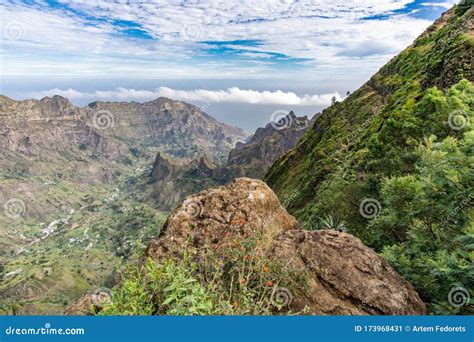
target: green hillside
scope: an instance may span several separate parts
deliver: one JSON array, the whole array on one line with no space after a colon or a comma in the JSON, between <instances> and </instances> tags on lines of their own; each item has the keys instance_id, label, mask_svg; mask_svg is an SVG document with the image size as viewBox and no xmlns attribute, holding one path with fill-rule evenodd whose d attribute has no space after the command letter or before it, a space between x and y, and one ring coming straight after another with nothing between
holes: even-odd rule
<instances>
[{"instance_id":1,"label":"green hillside","mask_svg":"<svg viewBox=\"0 0 474 342\"><path fill-rule=\"evenodd\" d=\"M432 312L453 313L452 306L447 305L449 292L452 287L474 288L474 259L473 188L474 146L472 125L474 109L474 10L471 5L462 5L449 10L411 45L388 63L365 84L343 101L324 110L296 147L288 152L274 164L264 178L306 229L320 229L331 225L345 228L384 255L405 278L414 284L425 302L430 303ZM464 311L472 310L472 305L464 307Z\"/></svg>"}]
</instances>

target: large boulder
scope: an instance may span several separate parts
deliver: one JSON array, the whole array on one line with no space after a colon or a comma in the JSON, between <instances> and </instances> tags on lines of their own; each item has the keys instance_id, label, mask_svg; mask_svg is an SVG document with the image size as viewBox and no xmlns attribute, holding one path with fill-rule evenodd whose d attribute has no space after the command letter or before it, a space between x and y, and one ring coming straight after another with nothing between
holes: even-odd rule
<instances>
[{"instance_id":1,"label":"large boulder","mask_svg":"<svg viewBox=\"0 0 474 342\"><path fill-rule=\"evenodd\" d=\"M227 185L207 190L189 197L171 213L159 238L150 243L145 254L155 260L163 260L169 258L180 258L185 250L193 254L203 253L209 248L217 250L237 239L245 239L255 236L265 236L268 245L267 250L269 258L279 259L281 265L304 274L308 285L288 295L291 297L290 309L294 312L302 312L321 315L366 315L379 314L398 315L425 314L425 306L412 286L398 275L386 261L352 235L332 230L306 231L299 229L297 221L286 212L271 189L263 181L246 178L238 178Z\"/></svg>"},{"instance_id":2,"label":"large boulder","mask_svg":"<svg viewBox=\"0 0 474 342\"><path fill-rule=\"evenodd\" d=\"M286 212L273 192L263 181L247 178L237 178L225 186L209 189L188 197L171 213L163 228L160 238L151 242L147 249L146 254L154 259L168 258L173 255L178 257L186 250L201 250L206 247L217 249L231 240L247 238L255 234L266 233L276 235L284 231L298 228L298 222Z\"/></svg>"},{"instance_id":3,"label":"large boulder","mask_svg":"<svg viewBox=\"0 0 474 342\"><path fill-rule=\"evenodd\" d=\"M301 230L293 230L281 234L274 241L271 254L285 261L289 268L302 271L308 275L308 287L304 294L295 294L292 303L292 307L296 312L307 306L310 314L323 315L413 315L424 314L426 309L424 304L410 283L401 278L385 260L364 244L357 238L349 234L332 230L307 231Z\"/></svg>"}]
</instances>

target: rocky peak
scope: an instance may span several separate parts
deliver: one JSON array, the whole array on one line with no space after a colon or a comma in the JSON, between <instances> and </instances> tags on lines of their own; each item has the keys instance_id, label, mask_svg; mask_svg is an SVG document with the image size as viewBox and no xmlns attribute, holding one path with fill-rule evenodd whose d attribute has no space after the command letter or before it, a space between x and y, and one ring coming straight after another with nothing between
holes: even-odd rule
<instances>
[{"instance_id":1,"label":"rocky peak","mask_svg":"<svg viewBox=\"0 0 474 342\"><path fill-rule=\"evenodd\" d=\"M309 120L306 116L298 118L292 110L287 116L281 119L277 125L274 123L268 123L264 128L258 128L250 140L244 144L240 144L230 151L226 166L229 170L229 173L235 176L242 176L242 175L259 178L263 177L274 161L280 157L290 149L294 147L301 137L312 124L314 120Z\"/></svg>"},{"instance_id":2,"label":"rocky peak","mask_svg":"<svg viewBox=\"0 0 474 342\"><path fill-rule=\"evenodd\" d=\"M47 96L41 99L40 102L45 103L65 104L64 105L70 104L70 101L66 98L62 96L58 95L54 95L51 97Z\"/></svg>"},{"instance_id":3,"label":"rocky peak","mask_svg":"<svg viewBox=\"0 0 474 342\"><path fill-rule=\"evenodd\" d=\"M206 155L200 157L198 162L197 169L200 175L206 177L211 177L213 173L213 171L216 167L216 164L211 161Z\"/></svg>"},{"instance_id":4,"label":"rocky peak","mask_svg":"<svg viewBox=\"0 0 474 342\"><path fill-rule=\"evenodd\" d=\"M151 183L164 180L168 178L173 175L175 166L177 165L173 165L168 158L166 158L164 154L159 151L156 156L150 176L149 182Z\"/></svg>"},{"instance_id":5,"label":"rocky peak","mask_svg":"<svg viewBox=\"0 0 474 342\"><path fill-rule=\"evenodd\" d=\"M186 196L214 184L213 176L218 166L206 155L201 155L195 158L182 158L172 157L160 151L156 157L148 182L151 186L151 195L158 204L164 208L171 209L181 200Z\"/></svg>"},{"instance_id":6,"label":"rocky peak","mask_svg":"<svg viewBox=\"0 0 474 342\"><path fill-rule=\"evenodd\" d=\"M66 111L72 111L76 110L76 109L68 99L59 95L55 95L51 97L45 97L39 101L42 109L52 113L63 113Z\"/></svg>"}]
</instances>

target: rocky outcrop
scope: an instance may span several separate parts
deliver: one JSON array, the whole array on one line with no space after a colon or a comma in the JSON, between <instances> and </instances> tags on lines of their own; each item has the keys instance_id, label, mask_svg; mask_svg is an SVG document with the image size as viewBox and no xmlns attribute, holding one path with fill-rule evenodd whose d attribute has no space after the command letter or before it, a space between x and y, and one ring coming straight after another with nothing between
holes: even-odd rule
<instances>
[{"instance_id":1,"label":"rocky outcrop","mask_svg":"<svg viewBox=\"0 0 474 342\"><path fill-rule=\"evenodd\" d=\"M424 314L425 306L411 285L399 276L385 260L352 235L334 230L307 231L299 230L292 230L282 234L275 239L272 249L271 254L287 262L289 268L301 270L309 275L308 290L304 295L294 297L292 308L296 311L300 311L306 306L311 314L322 315L409 315Z\"/></svg>"},{"instance_id":2,"label":"rocky outcrop","mask_svg":"<svg viewBox=\"0 0 474 342\"><path fill-rule=\"evenodd\" d=\"M64 312L65 315L71 315L80 316L91 315L95 312L100 311L98 307L95 306L94 301L94 297L92 293L86 293L78 299L68 306L66 308Z\"/></svg>"},{"instance_id":3,"label":"rocky outcrop","mask_svg":"<svg viewBox=\"0 0 474 342\"><path fill-rule=\"evenodd\" d=\"M308 313L322 315L356 315L379 314L396 315L425 314L425 306L412 286L400 277L386 261L352 235L331 230L313 231L299 230L297 221L284 209L271 189L263 181L246 178L239 178L224 186L207 190L189 197L176 208L169 217L160 237L149 245L146 251L146 255L156 260L181 257L185 249L192 254L205 253L207 248L217 249L237 239L246 239L256 235L265 236L268 244L268 255L279 260L290 269L303 272L308 280L307 286L294 294L290 309L297 313L305 308Z\"/></svg>"},{"instance_id":4,"label":"rocky outcrop","mask_svg":"<svg viewBox=\"0 0 474 342\"><path fill-rule=\"evenodd\" d=\"M105 305L111 301L111 293L109 289L105 288L99 288L92 292L88 292L83 295L78 299L71 304L67 306L63 313L66 315L72 315L79 316L90 315L94 315L98 313L102 310Z\"/></svg>"},{"instance_id":5,"label":"rocky outcrop","mask_svg":"<svg viewBox=\"0 0 474 342\"><path fill-rule=\"evenodd\" d=\"M286 212L271 189L263 181L247 178L238 178L224 186L210 189L188 197L171 213L162 230L160 238L152 242L147 248L146 255L156 259L168 258L173 255L178 257L184 252L183 248L189 240L193 242L189 247L198 251L205 247L217 248L236 238L241 239L266 231L275 235L284 231L297 228L297 221Z\"/></svg>"}]
</instances>

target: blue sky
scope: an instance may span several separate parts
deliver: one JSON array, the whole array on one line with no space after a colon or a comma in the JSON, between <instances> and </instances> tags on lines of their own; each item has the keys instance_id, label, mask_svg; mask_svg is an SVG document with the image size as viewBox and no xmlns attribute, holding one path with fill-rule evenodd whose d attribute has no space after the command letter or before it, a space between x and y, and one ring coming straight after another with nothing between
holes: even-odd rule
<instances>
[{"instance_id":1,"label":"blue sky","mask_svg":"<svg viewBox=\"0 0 474 342\"><path fill-rule=\"evenodd\" d=\"M210 0L127 0L3 0L0 5L1 17L1 71L3 80L0 91L5 94L22 98L60 93L79 103L100 99L145 100L164 94L197 103L245 103L255 105L277 105L300 106L312 111L327 105L333 95L338 96L362 84L388 60L412 42L428 25L456 2L452 0L332 0L272 0L228 0L224 1ZM198 88L190 88L189 84L178 89L167 87L165 80L200 80ZM17 79L41 79L44 89L30 88L27 81L22 89ZM83 79L107 79L112 81L101 83L101 90L95 81L84 87ZM137 87L143 79L158 80L142 89ZM252 87L252 80L260 80L258 87ZM216 89L217 84L226 84L228 88ZM245 89L232 90L237 83ZM111 89L102 89L106 83ZM236 80L250 80L243 83ZM313 83L312 89L306 86Z\"/></svg>"}]
</instances>

